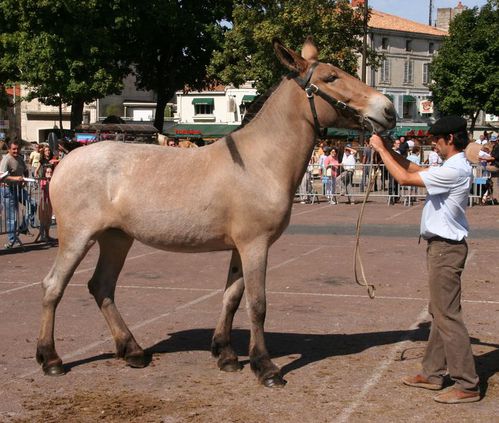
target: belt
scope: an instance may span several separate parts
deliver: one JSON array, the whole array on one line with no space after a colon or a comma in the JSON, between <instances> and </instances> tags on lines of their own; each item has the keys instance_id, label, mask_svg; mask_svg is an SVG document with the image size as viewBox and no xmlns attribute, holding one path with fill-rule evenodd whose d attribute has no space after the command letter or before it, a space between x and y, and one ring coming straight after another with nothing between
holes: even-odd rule
<instances>
[{"instance_id":1,"label":"belt","mask_svg":"<svg viewBox=\"0 0 499 423\"><path fill-rule=\"evenodd\" d=\"M453 240L445 238L439 236L435 236L427 239L425 240L429 243L436 241L441 242L445 242L451 244L462 244L466 243L466 241L464 237L462 240Z\"/></svg>"}]
</instances>

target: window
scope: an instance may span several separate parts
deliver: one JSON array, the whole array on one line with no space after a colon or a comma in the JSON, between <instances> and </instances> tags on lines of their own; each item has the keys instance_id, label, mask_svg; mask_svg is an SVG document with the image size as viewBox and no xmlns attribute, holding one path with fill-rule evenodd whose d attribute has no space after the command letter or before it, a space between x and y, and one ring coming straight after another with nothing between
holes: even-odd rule
<instances>
[{"instance_id":1,"label":"window","mask_svg":"<svg viewBox=\"0 0 499 423\"><path fill-rule=\"evenodd\" d=\"M406 40L406 51L411 52L412 50L412 40Z\"/></svg>"},{"instance_id":2,"label":"window","mask_svg":"<svg viewBox=\"0 0 499 423\"><path fill-rule=\"evenodd\" d=\"M390 63L389 59L384 59L381 66L380 73L380 82L383 83L389 83L390 81Z\"/></svg>"},{"instance_id":3,"label":"window","mask_svg":"<svg viewBox=\"0 0 499 423\"><path fill-rule=\"evenodd\" d=\"M195 111L195 115L212 115L214 110L214 99L212 98L195 98L191 101L194 106Z\"/></svg>"},{"instance_id":4,"label":"window","mask_svg":"<svg viewBox=\"0 0 499 423\"><path fill-rule=\"evenodd\" d=\"M213 113L214 108L213 105L205 105L199 104L201 105L195 105L195 115L212 115Z\"/></svg>"},{"instance_id":5,"label":"window","mask_svg":"<svg viewBox=\"0 0 499 423\"><path fill-rule=\"evenodd\" d=\"M404 81L403 79L404 84L412 84L413 82L413 61L409 59L407 59L404 64Z\"/></svg>"},{"instance_id":6,"label":"window","mask_svg":"<svg viewBox=\"0 0 499 423\"><path fill-rule=\"evenodd\" d=\"M382 38L381 47L383 50L387 50L388 48L388 38L384 37Z\"/></svg>"},{"instance_id":7,"label":"window","mask_svg":"<svg viewBox=\"0 0 499 423\"><path fill-rule=\"evenodd\" d=\"M428 48L429 54L433 54L435 49L434 44L433 42L429 42L429 46Z\"/></svg>"},{"instance_id":8,"label":"window","mask_svg":"<svg viewBox=\"0 0 499 423\"><path fill-rule=\"evenodd\" d=\"M423 71L422 82L425 86L426 85L430 83L430 63L424 63L423 66Z\"/></svg>"}]
</instances>

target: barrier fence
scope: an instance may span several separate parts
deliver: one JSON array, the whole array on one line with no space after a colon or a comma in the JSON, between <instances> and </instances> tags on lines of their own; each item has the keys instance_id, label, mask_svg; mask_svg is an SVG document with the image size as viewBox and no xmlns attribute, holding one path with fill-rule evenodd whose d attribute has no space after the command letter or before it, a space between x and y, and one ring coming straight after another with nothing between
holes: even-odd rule
<instances>
[{"instance_id":1,"label":"barrier fence","mask_svg":"<svg viewBox=\"0 0 499 423\"><path fill-rule=\"evenodd\" d=\"M384 165L355 164L355 170L349 171L344 170L336 175L324 172L319 165L309 165L295 196L299 201L307 203L316 203L322 201L327 201L333 204L340 202L353 202L364 198L368 184L371 167L377 170L373 190L370 194L370 198L375 198L388 204L401 203L410 206L426 198L427 192L424 187L418 187L400 186L391 176ZM470 206L477 204L485 204L491 198L492 188L491 176L481 164L472 165L474 178L470 191Z\"/></svg>"},{"instance_id":2,"label":"barrier fence","mask_svg":"<svg viewBox=\"0 0 499 423\"><path fill-rule=\"evenodd\" d=\"M24 183L0 183L0 235L8 234L8 243L15 243L22 245L19 235L31 234L35 241L50 242L49 229L55 222L52 215L52 209L49 198L48 190L49 182L44 178L26 178ZM369 173L372 165L356 164L355 170L342 172L338 175L323 174L322 170L319 165L309 165L295 197L302 202L309 203L317 203L323 201L327 201L333 204L341 201L352 202L362 199L368 186ZM426 189L421 187L413 187L401 186L389 175L384 165L379 165L373 189L369 198L375 198L388 204L398 202L407 206L413 205L426 197ZM473 165L474 180L470 192L470 205L483 203L491 194L492 185L490 176L482 165Z\"/></svg>"},{"instance_id":3,"label":"barrier fence","mask_svg":"<svg viewBox=\"0 0 499 423\"><path fill-rule=\"evenodd\" d=\"M52 218L52 208L50 202L48 190L49 184L48 180L44 178L25 178L24 182L20 183L8 183L4 182L0 183L0 235L8 235L7 245L12 246L15 244L23 245L19 235L27 235L32 236L35 242L49 242L53 240L49 236L49 228L54 222Z\"/></svg>"}]
</instances>

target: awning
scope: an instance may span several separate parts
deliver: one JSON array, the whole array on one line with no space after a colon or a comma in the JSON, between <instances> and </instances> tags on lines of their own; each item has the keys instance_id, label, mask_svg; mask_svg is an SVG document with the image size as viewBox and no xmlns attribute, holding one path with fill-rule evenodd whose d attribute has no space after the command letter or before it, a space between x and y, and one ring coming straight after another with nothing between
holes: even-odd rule
<instances>
[{"instance_id":1,"label":"awning","mask_svg":"<svg viewBox=\"0 0 499 423\"><path fill-rule=\"evenodd\" d=\"M245 105L250 103L254 101L254 99L258 96L254 95L244 95L242 99L241 104L245 104Z\"/></svg>"},{"instance_id":2,"label":"awning","mask_svg":"<svg viewBox=\"0 0 499 423\"><path fill-rule=\"evenodd\" d=\"M327 128L327 129L325 137L338 138L344 138L351 139L358 138L360 135L360 131L351 129L337 128L331 128L333 127ZM366 132L366 136L370 133Z\"/></svg>"},{"instance_id":3,"label":"awning","mask_svg":"<svg viewBox=\"0 0 499 423\"><path fill-rule=\"evenodd\" d=\"M214 98L195 98L192 100L192 104L195 105L209 105L213 106L214 104Z\"/></svg>"},{"instance_id":4,"label":"awning","mask_svg":"<svg viewBox=\"0 0 499 423\"><path fill-rule=\"evenodd\" d=\"M221 124L177 124L168 129L164 134L171 138L192 138L217 139L222 137L239 128L239 125Z\"/></svg>"},{"instance_id":5,"label":"awning","mask_svg":"<svg viewBox=\"0 0 499 423\"><path fill-rule=\"evenodd\" d=\"M403 98L403 102L406 103L412 103L416 102L416 98L410 95L404 95Z\"/></svg>"},{"instance_id":6,"label":"awning","mask_svg":"<svg viewBox=\"0 0 499 423\"><path fill-rule=\"evenodd\" d=\"M425 125L414 125L410 126L399 126L389 131L394 137L407 136L427 136L428 132L429 126Z\"/></svg>"}]
</instances>

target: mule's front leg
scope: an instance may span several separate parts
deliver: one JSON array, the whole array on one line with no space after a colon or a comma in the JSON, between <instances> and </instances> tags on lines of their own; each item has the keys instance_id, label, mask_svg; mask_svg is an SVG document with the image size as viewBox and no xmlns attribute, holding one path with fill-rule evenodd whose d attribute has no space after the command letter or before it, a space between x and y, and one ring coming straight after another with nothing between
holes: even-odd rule
<instances>
[{"instance_id":1,"label":"mule's front leg","mask_svg":"<svg viewBox=\"0 0 499 423\"><path fill-rule=\"evenodd\" d=\"M224 293L222 312L216 327L212 340L211 348L213 356L218 358L217 364L221 370L231 372L240 370L241 368L238 358L231 345L231 333L234 315L238 308L244 291L244 286L241 259L237 250L233 250L227 281Z\"/></svg>"},{"instance_id":2,"label":"mule's front leg","mask_svg":"<svg viewBox=\"0 0 499 423\"><path fill-rule=\"evenodd\" d=\"M247 307L251 323L251 333L249 354L251 367L262 384L267 387L276 387L283 386L286 382L282 377L279 369L271 360L265 345L264 334L264 324L266 313L266 303L265 286L268 246L259 244L246 249L242 255L243 268Z\"/></svg>"}]
</instances>

